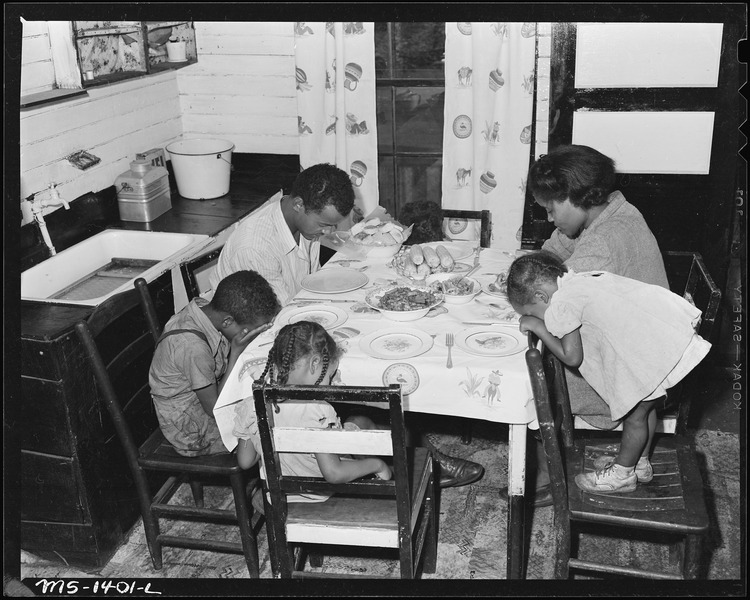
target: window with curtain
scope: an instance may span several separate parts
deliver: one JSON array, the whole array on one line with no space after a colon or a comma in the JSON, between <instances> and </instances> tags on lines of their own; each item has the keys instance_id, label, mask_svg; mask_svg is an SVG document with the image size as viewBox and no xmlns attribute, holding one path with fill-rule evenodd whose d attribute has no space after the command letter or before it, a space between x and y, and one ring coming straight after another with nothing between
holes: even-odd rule
<instances>
[{"instance_id":1,"label":"window with curtain","mask_svg":"<svg viewBox=\"0 0 750 600\"><path fill-rule=\"evenodd\" d=\"M445 78L444 74L445 22L383 23L375 23L375 62L377 82L377 116L380 205L398 219L400 207L412 200L432 200L440 203L441 191Z\"/></svg>"}]
</instances>

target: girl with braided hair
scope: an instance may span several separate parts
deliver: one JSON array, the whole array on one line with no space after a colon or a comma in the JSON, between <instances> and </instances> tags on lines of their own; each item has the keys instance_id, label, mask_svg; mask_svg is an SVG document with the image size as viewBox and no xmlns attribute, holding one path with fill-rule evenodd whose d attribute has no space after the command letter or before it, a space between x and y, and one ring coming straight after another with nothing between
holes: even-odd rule
<instances>
[{"instance_id":1,"label":"girl with braided hair","mask_svg":"<svg viewBox=\"0 0 750 600\"><path fill-rule=\"evenodd\" d=\"M558 257L544 250L517 258L510 267L507 280L509 301L520 316L520 332L534 332L550 351L569 367L579 368L581 375L607 403L613 421L622 420L623 430L619 451L615 457L602 456L594 464L596 471L576 475L575 481L579 488L589 492L606 493L635 491L637 482L647 483L654 475L648 458L656 423L655 402L689 373L707 354L711 345L695 332L694 326L700 317L701 311L681 297L657 285L652 285L603 271L575 272L564 265Z\"/></svg>"},{"instance_id":2,"label":"girl with braided hair","mask_svg":"<svg viewBox=\"0 0 750 600\"><path fill-rule=\"evenodd\" d=\"M300 321L285 326L279 331L269 353L266 368L258 380L278 384L301 385L332 385L336 378L341 350L325 329L316 322ZM355 458L323 453L284 453L280 456L282 473L286 475L321 477L332 483L344 483L372 474L381 479L388 480L392 475L390 467L381 459L376 457ZM327 402L306 402L289 400L276 407L275 423L280 426L297 427L342 428L341 422L334 408ZM251 401L245 401L238 406L233 434L238 437L237 461L242 468L251 468L261 455L260 435ZM352 430L377 428L370 418L354 415L344 422L343 429ZM327 496L306 494L287 498L290 502L299 501L325 501Z\"/></svg>"}]
</instances>

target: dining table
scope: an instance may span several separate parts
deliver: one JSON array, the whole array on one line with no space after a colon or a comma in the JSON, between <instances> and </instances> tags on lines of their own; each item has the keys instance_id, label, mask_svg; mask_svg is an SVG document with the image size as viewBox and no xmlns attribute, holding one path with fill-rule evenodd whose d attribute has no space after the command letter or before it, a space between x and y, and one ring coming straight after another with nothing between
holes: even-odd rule
<instances>
[{"instance_id":1,"label":"dining table","mask_svg":"<svg viewBox=\"0 0 750 600\"><path fill-rule=\"evenodd\" d=\"M238 359L218 398L214 412L224 443L230 452L237 446L237 439L232 433L235 411L239 402L252 402L252 383L263 372L271 345L279 329L290 322L313 320L324 326L344 351L339 363L340 383L344 385L379 386L401 384L404 411L482 420L508 425L508 480L507 579L523 578L524 554L524 500L527 427L537 428L535 408L524 353L528 346L526 336L519 331L519 317L495 283L500 273L506 273L516 254L512 251L479 247L475 241L441 242L454 260L453 275L467 275L477 281L481 290L470 301L460 304L450 303L446 296L423 317L412 321L393 321L368 303L382 288L417 284L394 269L394 258L361 253L336 252L319 271L302 278L300 291L278 314L272 327L253 340Z\"/></svg>"}]
</instances>

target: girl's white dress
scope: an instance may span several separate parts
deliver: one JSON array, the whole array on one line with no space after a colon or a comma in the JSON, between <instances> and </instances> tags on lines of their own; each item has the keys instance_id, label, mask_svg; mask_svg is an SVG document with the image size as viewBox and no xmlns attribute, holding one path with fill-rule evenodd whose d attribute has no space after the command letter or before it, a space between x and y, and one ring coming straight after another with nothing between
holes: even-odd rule
<instances>
[{"instance_id":1,"label":"girl's white dress","mask_svg":"<svg viewBox=\"0 0 750 600\"><path fill-rule=\"evenodd\" d=\"M692 370L710 350L711 344L696 334L694 328L702 312L682 297L666 289L602 271L579 273L570 271L558 279L558 289L551 297L544 319L548 331L559 338L579 328L583 347L583 361L579 368L581 374L609 405L613 420L621 419L639 402L661 396Z\"/></svg>"}]
</instances>

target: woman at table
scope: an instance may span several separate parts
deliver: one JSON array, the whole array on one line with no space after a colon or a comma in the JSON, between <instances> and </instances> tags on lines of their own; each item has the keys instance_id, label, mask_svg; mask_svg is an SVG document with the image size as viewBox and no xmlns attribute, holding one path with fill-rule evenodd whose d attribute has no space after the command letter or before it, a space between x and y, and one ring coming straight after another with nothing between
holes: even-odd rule
<instances>
[{"instance_id":1,"label":"woman at table","mask_svg":"<svg viewBox=\"0 0 750 600\"><path fill-rule=\"evenodd\" d=\"M567 267L576 272L602 270L669 289L663 258L657 242L639 210L627 201L621 192L615 189L616 179L615 163L612 159L590 147L581 145L569 145L559 147L540 157L530 168L527 185L536 202L547 211L548 218L557 228L541 248L561 258ZM580 416L597 428L613 429L619 423L611 421L608 405L583 379L576 369L566 369L566 375L573 413ZM535 506L549 506L552 501L546 462L540 443L538 443Z\"/></svg>"}]
</instances>

